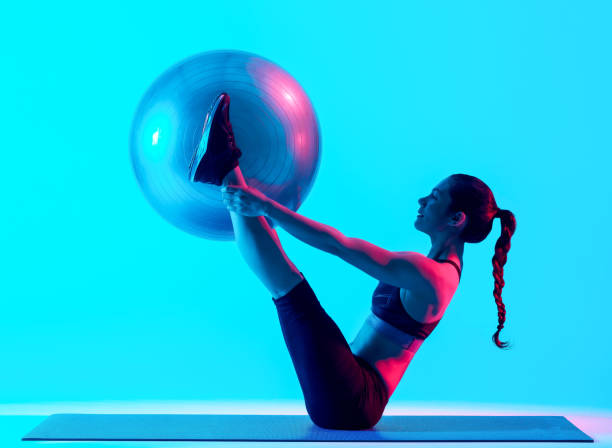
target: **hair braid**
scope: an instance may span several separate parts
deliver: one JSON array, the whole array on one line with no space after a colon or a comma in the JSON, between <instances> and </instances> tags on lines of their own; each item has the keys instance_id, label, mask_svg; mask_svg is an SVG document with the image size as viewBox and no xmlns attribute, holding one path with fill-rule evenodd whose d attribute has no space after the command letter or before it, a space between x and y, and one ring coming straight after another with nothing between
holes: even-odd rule
<instances>
[{"instance_id":1,"label":"hair braid","mask_svg":"<svg viewBox=\"0 0 612 448\"><path fill-rule=\"evenodd\" d=\"M493 267L493 274L495 281L495 287L493 293L498 310L498 323L497 330L492 337L495 344L501 348L509 348L508 342L500 342L499 338L499 334L504 325L506 314L505 306L502 301L501 292L505 284L503 277L504 272L503 267L506 263L507 259L507 254L511 248L510 240L516 229L516 221L514 215L508 210L498 209L496 216L500 216L501 226L501 235L498 239L495 245L495 253L492 259Z\"/></svg>"},{"instance_id":2,"label":"hair braid","mask_svg":"<svg viewBox=\"0 0 612 448\"><path fill-rule=\"evenodd\" d=\"M505 284L503 276L503 268L507 260L507 254L510 249L510 240L516 229L516 221L512 212L499 208L491 190L483 181L474 176L462 173L457 173L450 176L451 187L449 191L451 198L451 203L449 207L449 213L464 212L467 217L467 224L458 235L466 243L478 243L484 240L491 232L495 217L500 217L501 223L501 234L495 245L495 253L492 259L495 284L493 293L498 310L498 325L497 330L493 336L493 342L500 348L508 348L508 342L499 342L499 334L504 325L506 318L506 310L502 300L501 292Z\"/></svg>"}]
</instances>

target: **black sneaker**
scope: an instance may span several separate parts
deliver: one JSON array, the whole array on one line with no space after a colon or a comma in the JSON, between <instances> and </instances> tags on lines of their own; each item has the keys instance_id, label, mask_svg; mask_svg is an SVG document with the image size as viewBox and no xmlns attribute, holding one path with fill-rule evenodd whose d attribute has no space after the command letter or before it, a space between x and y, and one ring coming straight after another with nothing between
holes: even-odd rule
<instances>
[{"instance_id":1,"label":"black sneaker","mask_svg":"<svg viewBox=\"0 0 612 448\"><path fill-rule=\"evenodd\" d=\"M222 185L223 178L238 165L238 160L242 153L240 149L236 147L231 124L229 118L229 108L230 98L227 93L221 93L213 103L205 118L201 139L198 147L194 152L189 167L189 181L214 184L218 186Z\"/></svg>"}]
</instances>

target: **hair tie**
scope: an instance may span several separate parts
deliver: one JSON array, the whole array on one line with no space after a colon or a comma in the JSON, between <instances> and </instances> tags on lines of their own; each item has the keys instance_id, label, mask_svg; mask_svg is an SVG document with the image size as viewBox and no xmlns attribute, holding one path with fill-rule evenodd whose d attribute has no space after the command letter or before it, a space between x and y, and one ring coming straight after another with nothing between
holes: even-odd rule
<instances>
[{"instance_id":1,"label":"hair tie","mask_svg":"<svg viewBox=\"0 0 612 448\"><path fill-rule=\"evenodd\" d=\"M496 217L500 217L501 220L501 218L502 209L501 208L497 208L496 214L495 215Z\"/></svg>"}]
</instances>

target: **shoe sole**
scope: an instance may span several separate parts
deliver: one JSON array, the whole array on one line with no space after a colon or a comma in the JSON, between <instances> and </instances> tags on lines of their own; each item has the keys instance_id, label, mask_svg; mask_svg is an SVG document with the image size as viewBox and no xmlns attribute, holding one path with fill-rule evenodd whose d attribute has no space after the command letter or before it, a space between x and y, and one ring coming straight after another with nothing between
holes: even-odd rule
<instances>
[{"instance_id":1,"label":"shoe sole","mask_svg":"<svg viewBox=\"0 0 612 448\"><path fill-rule=\"evenodd\" d=\"M189 167L189 180L193 183L195 178L198 167L207 150L209 136L213 119L219 108L225 94L220 94L215 101L206 116L204 125L204 129L197 149L192 156Z\"/></svg>"}]
</instances>

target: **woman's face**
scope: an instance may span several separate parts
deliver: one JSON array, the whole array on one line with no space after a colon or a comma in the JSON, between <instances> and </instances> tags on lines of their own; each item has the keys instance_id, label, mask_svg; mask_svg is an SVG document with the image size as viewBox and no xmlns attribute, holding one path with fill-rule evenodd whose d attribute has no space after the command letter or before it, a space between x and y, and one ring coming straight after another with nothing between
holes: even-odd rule
<instances>
[{"instance_id":1,"label":"woman's face","mask_svg":"<svg viewBox=\"0 0 612 448\"><path fill-rule=\"evenodd\" d=\"M448 190L450 186L448 180L444 179L432 189L429 195L418 200L420 207L418 210L418 215L415 222L415 228L429 234L445 230L449 219L448 210L451 200Z\"/></svg>"}]
</instances>

